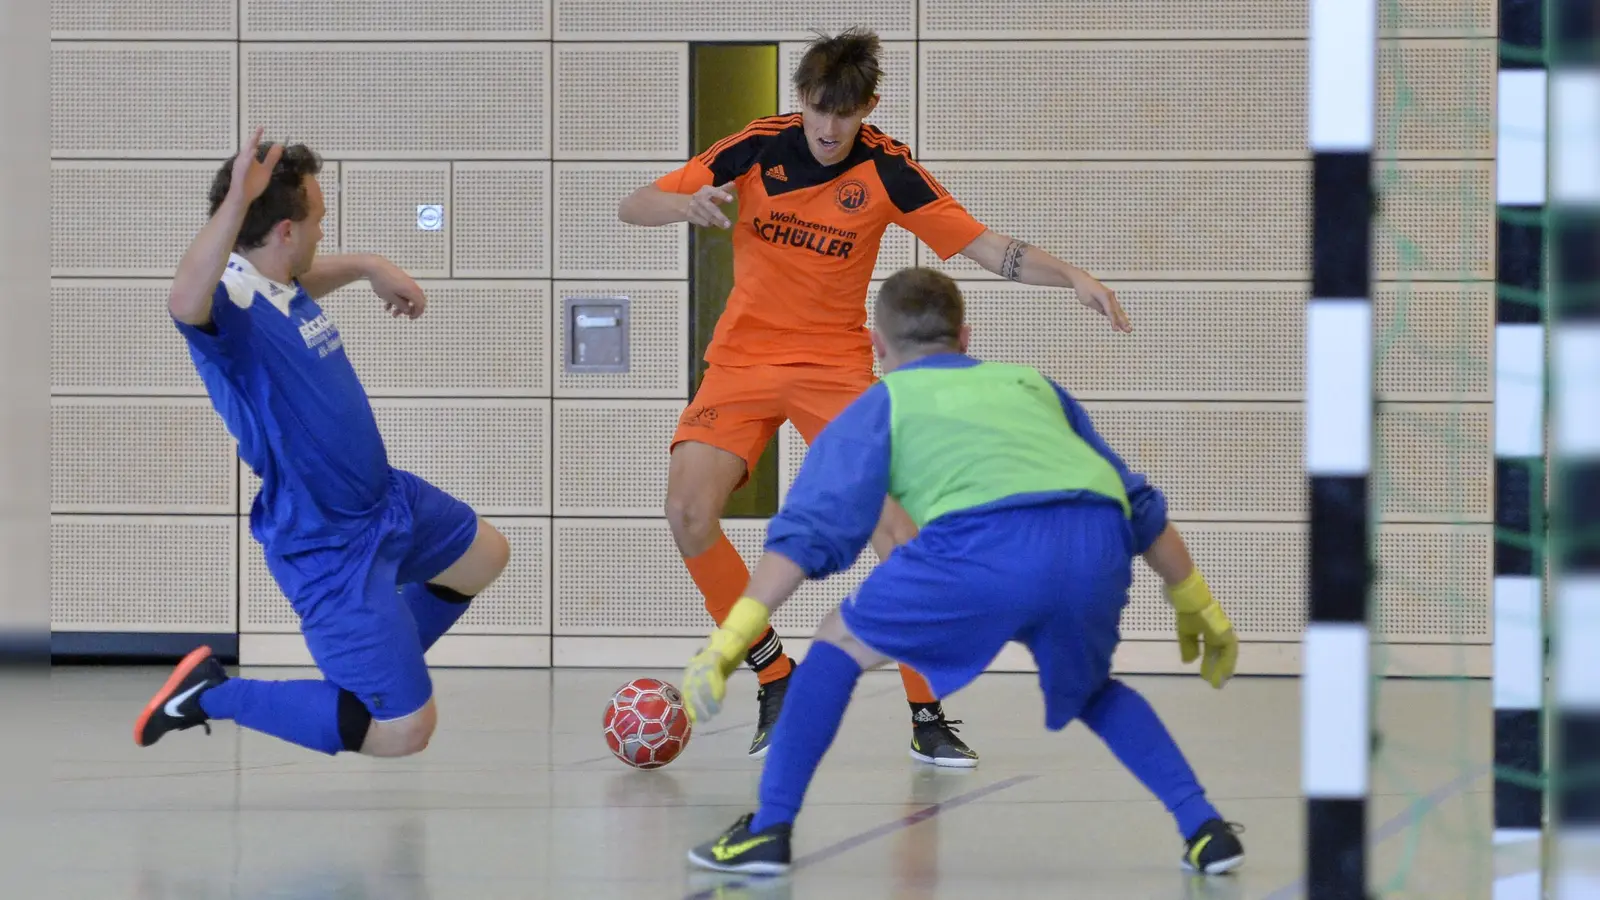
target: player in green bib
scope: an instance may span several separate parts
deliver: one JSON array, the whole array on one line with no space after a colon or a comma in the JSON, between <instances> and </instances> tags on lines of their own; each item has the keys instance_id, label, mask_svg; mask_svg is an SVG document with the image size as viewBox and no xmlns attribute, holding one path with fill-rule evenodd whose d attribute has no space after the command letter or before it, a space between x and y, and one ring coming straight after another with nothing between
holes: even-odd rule
<instances>
[{"instance_id":1,"label":"player in green bib","mask_svg":"<svg viewBox=\"0 0 1600 900\"><path fill-rule=\"evenodd\" d=\"M1145 699L1109 674L1136 556L1161 576L1175 609L1183 660L1202 659L1201 675L1221 688L1236 667L1237 637L1168 517L1163 494L1127 466L1099 437L1084 409L1062 388L1030 367L979 361L965 354L968 335L960 289L948 277L929 269L906 269L884 282L876 301L873 345L886 374L821 432L768 533L765 550L744 595L683 674L689 714L698 724L719 711L727 680L775 610L807 579L821 579L851 566L868 542L887 496L899 501L917 524L920 534L889 557L820 625L804 661L796 668L763 771L758 809L688 855L695 865L722 871L780 874L791 864L790 834L806 789L833 738L862 671L893 661L910 665L926 677L941 699L972 682L1013 639L1027 646L1037 662L1048 730L1082 720L1170 811L1185 842L1183 865L1205 875L1230 871L1244 860L1236 829L1213 808L1183 755Z\"/></svg>"}]
</instances>

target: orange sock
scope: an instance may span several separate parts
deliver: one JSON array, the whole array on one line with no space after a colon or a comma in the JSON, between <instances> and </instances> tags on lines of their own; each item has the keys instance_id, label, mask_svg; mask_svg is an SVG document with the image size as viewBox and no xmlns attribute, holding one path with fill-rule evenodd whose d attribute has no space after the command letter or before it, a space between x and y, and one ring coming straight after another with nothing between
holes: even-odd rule
<instances>
[{"instance_id":1,"label":"orange sock","mask_svg":"<svg viewBox=\"0 0 1600 900\"><path fill-rule=\"evenodd\" d=\"M685 560L689 573L704 597L706 608L716 623L721 625L749 582L750 574L744 561L725 534L719 534L718 540L702 554ZM765 684L784 677L792 671L792 662L783 651L775 632L770 628L752 644L752 667L756 669L759 682ZM771 657L757 669L754 660L761 656ZM772 647L761 648L769 640Z\"/></svg>"},{"instance_id":2,"label":"orange sock","mask_svg":"<svg viewBox=\"0 0 1600 900\"><path fill-rule=\"evenodd\" d=\"M938 702L927 681L913 669L901 663L900 668L903 684L908 701L915 704L930 704Z\"/></svg>"}]
</instances>

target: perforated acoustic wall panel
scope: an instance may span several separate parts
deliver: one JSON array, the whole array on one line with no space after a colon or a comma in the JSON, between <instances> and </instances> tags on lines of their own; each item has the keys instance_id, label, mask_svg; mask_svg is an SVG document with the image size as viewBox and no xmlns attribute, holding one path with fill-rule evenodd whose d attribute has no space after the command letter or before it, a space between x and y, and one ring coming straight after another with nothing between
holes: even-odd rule
<instances>
[{"instance_id":1,"label":"perforated acoustic wall panel","mask_svg":"<svg viewBox=\"0 0 1600 900\"><path fill-rule=\"evenodd\" d=\"M554 39L560 41L623 39L633 40L762 41L809 39L815 29L826 27L833 33L849 25L873 29L884 39L912 39L915 35L915 0L824 0L811 4L779 5L748 5L732 0L613 0L601 4L583 0L554 0Z\"/></svg>"},{"instance_id":2,"label":"perforated acoustic wall panel","mask_svg":"<svg viewBox=\"0 0 1600 900\"><path fill-rule=\"evenodd\" d=\"M453 216L450 188L450 164L437 162L349 162L341 164L341 245L345 252L382 254L415 277L442 278L450 276L450 245ZM419 228L419 206L430 205L443 206L443 222L436 231Z\"/></svg>"},{"instance_id":3,"label":"perforated acoustic wall panel","mask_svg":"<svg viewBox=\"0 0 1600 900\"><path fill-rule=\"evenodd\" d=\"M1380 153L1399 157L1488 159L1494 156L1496 69L1495 39L1486 36L1472 39L1390 40L1380 42L1378 94Z\"/></svg>"},{"instance_id":4,"label":"perforated acoustic wall panel","mask_svg":"<svg viewBox=\"0 0 1600 900\"><path fill-rule=\"evenodd\" d=\"M262 44L242 44L242 118L267 128L267 133L307 143L330 157L345 159L426 159L547 158L549 145L549 43L437 43L394 45L354 43Z\"/></svg>"},{"instance_id":5,"label":"perforated acoustic wall panel","mask_svg":"<svg viewBox=\"0 0 1600 900\"><path fill-rule=\"evenodd\" d=\"M555 282L554 287L554 335L552 364L555 375L554 397L675 398L680 409L688 397L688 282L645 281L641 282ZM568 357L567 330L561 320L567 299L600 299L621 296L629 299L629 371L622 373L569 373L564 362Z\"/></svg>"},{"instance_id":6,"label":"perforated acoustic wall panel","mask_svg":"<svg viewBox=\"0 0 1600 900\"><path fill-rule=\"evenodd\" d=\"M547 0L453 0L449 3L398 3L391 0L344 0L332 3L308 3L297 0L240 0L243 38L248 41L275 40L546 40L549 36L549 8Z\"/></svg>"},{"instance_id":7,"label":"perforated acoustic wall panel","mask_svg":"<svg viewBox=\"0 0 1600 900\"><path fill-rule=\"evenodd\" d=\"M683 401L615 400L554 400L555 431L554 438L555 516L606 516L661 517L665 499L670 441L683 407Z\"/></svg>"},{"instance_id":8,"label":"perforated acoustic wall panel","mask_svg":"<svg viewBox=\"0 0 1600 900\"><path fill-rule=\"evenodd\" d=\"M234 441L203 398L93 398L53 397L51 407L51 488L53 513L233 513L235 501Z\"/></svg>"},{"instance_id":9,"label":"perforated acoustic wall panel","mask_svg":"<svg viewBox=\"0 0 1600 900\"><path fill-rule=\"evenodd\" d=\"M1103 316L1080 305L1070 292L1001 281L963 283L972 335L971 350L979 357L1036 366L1082 399L1300 400L1304 393L1303 354L1304 285L1299 283L1115 282L1116 294L1134 322L1135 337L1115 334Z\"/></svg>"},{"instance_id":10,"label":"perforated acoustic wall panel","mask_svg":"<svg viewBox=\"0 0 1600 900\"><path fill-rule=\"evenodd\" d=\"M1379 404L1378 410L1379 455L1375 464L1374 496L1379 499L1382 519L1393 522L1492 522L1493 447L1491 438L1492 408L1490 404L1441 403L1407 404Z\"/></svg>"},{"instance_id":11,"label":"perforated acoustic wall panel","mask_svg":"<svg viewBox=\"0 0 1600 900\"><path fill-rule=\"evenodd\" d=\"M1138 42L926 42L921 45L920 155L927 159L1298 159L1304 155L1305 41L1184 41Z\"/></svg>"},{"instance_id":12,"label":"perforated acoustic wall panel","mask_svg":"<svg viewBox=\"0 0 1600 900\"><path fill-rule=\"evenodd\" d=\"M539 518L484 517L506 537L512 551L507 569L493 585L475 598L467 611L451 630L451 634L548 634L550 630L550 519ZM249 535L248 522L241 519L238 525L240 588L240 630L249 633L293 633L300 629L299 618L271 574L260 546Z\"/></svg>"},{"instance_id":13,"label":"perforated acoustic wall panel","mask_svg":"<svg viewBox=\"0 0 1600 900\"><path fill-rule=\"evenodd\" d=\"M594 162L579 163L557 162L553 167L554 193L554 277L561 279L660 279L679 280L687 278L688 227L682 223L652 228L628 226L617 219L617 204L638 186L653 181L683 164L679 162L638 163Z\"/></svg>"},{"instance_id":14,"label":"perforated acoustic wall panel","mask_svg":"<svg viewBox=\"0 0 1600 900\"><path fill-rule=\"evenodd\" d=\"M1377 285L1374 296L1377 373L1376 388L1381 399L1452 402L1457 400L1490 402L1493 398L1492 360L1494 311L1493 283L1441 283L1435 284L1403 282Z\"/></svg>"},{"instance_id":15,"label":"perforated acoustic wall panel","mask_svg":"<svg viewBox=\"0 0 1600 900\"><path fill-rule=\"evenodd\" d=\"M237 46L233 41L141 43L123 42L53 42L51 48L51 144L53 157L223 159L236 150Z\"/></svg>"},{"instance_id":16,"label":"perforated acoustic wall panel","mask_svg":"<svg viewBox=\"0 0 1600 900\"><path fill-rule=\"evenodd\" d=\"M1494 165L1491 161L1423 162L1400 161L1394 165L1393 181L1377 180L1381 195L1380 214L1375 220L1374 263L1378 279L1457 282L1463 280L1488 280L1494 278L1494 217L1483 214L1494 202Z\"/></svg>"},{"instance_id":17,"label":"perforated acoustic wall panel","mask_svg":"<svg viewBox=\"0 0 1600 900\"><path fill-rule=\"evenodd\" d=\"M209 161L91 161L53 160L51 166L51 271L54 276L146 276L167 278L207 216L206 195L218 163Z\"/></svg>"},{"instance_id":18,"label":"perforated acoustic wall panel","mask_svg":"<svg viewBox=\"0 0 1600 900\"><path fill-rule=\"evenodd\" d=\"M1089 0L922 0L919 9L922 40L979 39L1162 38L1191 40L1217 38L1305 38L1307 31L1306 4L1290 0L1212 0L1200 5L1177 0L1146 0L1135 9ZM1408 0L1394 16L1387 13L1379 18L1381 36L1438 37L1493 34L1496 24L1495 0Z\"/></svg>"},{"instance_id":19,"label":"perforated acoustic wall panel","mask_svg":"<svg viewBox=\"0 0 1600 900\"><path fill-rule=\"evenodd\" d=\"M554 45L554 159L568 160L682 160L691 152L688 147L689 47L688 43L624 43L564 43Z\"/></svg>"},{"instance_id":20,"label":"perforated acoustic wall panel","mask_svg":"<svg viewBox=\"0 0 1600 900\"><path fill-rule=\"evenodd\" d=\"M1127 8L1088 0L922 0L920 7L920 28L922 40L1025 39L1097 38L1124 39L1133 37L1199 39L1220 37L1299 38L1305 37L1305 4L1291 0L1214 0L1200 5L1177 0L1150 0L1140 3L1135 14Z\"/></svg>"},{"instance_id":21,"label":"perforated acoustic wall panel","mask_svg":"<svg viewBox=\"0 0 1600 900\"><path fill-rule=\"evenodd\" d=\"M517 162L459 162L453 166L451 237L454 275L459 278L548 278L550 274L551 202L549 162Z\"/></svg>"},{"instance_id":22,"label":"perforated acoustic wall panel","mask_svg":"<svg viewBox=\"0 0 1600 900\"><path fill-rule=\"evenodd\" d=\"M415 320L391 316L363 282L344 288L319 302L341 332L345 350L371 397L548 397L550 393L550 359L542 349L550 345L550 282L542 280L454 280L419 280L428 301L424 315Z\"/></svg>"},{"instance_id":23,"label":"perforated acoustic wall panel","mask_svg":"<svg viewBox=\"0 0 1600 900\"><path fill-rule=\"evenodd\" d=\"M184 341L172 323L166 304L170 282L164 279L52 279L50 305L51 333L51 394L90 394L203 395L204 388L190 360Z\"/></svg>"},{"instance_id":24,"label":"perforated acoustic wall panel","mask_svg":"<svg viewBox=\"0 0 1600 900\"><path fill-rule=\"evenodd\" d=\"M1304 278L1308 246L1308 168L1301 162L1035 162L930 162L927 167L974 216L991 228L1025 240L1087 269L1103 280L1171 279L1226 280L1233 278L1295 280ZM919 265L944 271L953 277L999 279L961 256L942 262L925 247L919 247ZM1113 210L1116 215L1084 215L1071 210Z\"/></svg>"},{"instance_id":25,"label":"perforated acoustic wall panel","mask_svg":"<svg viewBox=\"0 0 1600 900\"><path fill-rule=\"evenodd\" d=\"M227 516L94 516L54 515L51 519L51 628L57 631L152 632L228 632L237 628L236 547L237 518Z\"/></svg>"},{"instance_id":26,"label":"perforated acoustic wall panel","mask_svg":"<svg viewBox=\"0 0 1600 900\"><path fill-rule=\"evenodd\" d=\"M50 0L49 4L52 40L91 39L150 40L168 38L195 40L204 39L232 39L237 37L237 0L102 0Z\"/></svg>"}]
</instances>

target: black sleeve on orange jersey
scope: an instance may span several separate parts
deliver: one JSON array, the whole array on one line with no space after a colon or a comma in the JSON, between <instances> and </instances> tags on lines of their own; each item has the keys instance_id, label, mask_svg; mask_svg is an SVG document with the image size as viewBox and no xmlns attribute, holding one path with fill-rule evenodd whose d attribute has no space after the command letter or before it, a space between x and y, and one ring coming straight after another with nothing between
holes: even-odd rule
<instances>
[{"instance_id":1,"label":"black sleeve on orange jersey","mask_svg":"<svg viewBox=\"0 0 1600 900\"><path fill-rule=\"evenodd\" d=\"M944 195L941 190L925 176L920 167L911 161L908 150L902 152L880 152L875 155L876 170L891 202L903 214L914 212Z\"/></svg>"}]
</instances>

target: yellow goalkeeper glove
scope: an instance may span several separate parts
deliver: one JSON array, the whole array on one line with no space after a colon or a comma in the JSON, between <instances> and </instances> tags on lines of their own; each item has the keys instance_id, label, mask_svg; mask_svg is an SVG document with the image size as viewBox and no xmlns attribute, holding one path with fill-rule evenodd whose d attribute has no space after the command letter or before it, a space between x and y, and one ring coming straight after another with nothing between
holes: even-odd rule
<instances>
[{"instance_id":1,"label":"yellow goalkeeper glove","mask_svg":"<svg viewBox=\"0 0 1600 900\"><path fill-rule=\"evenodd\" d=\"M1238 639L1227 616L1212 596L1210 589L1199 570L1195 569L1183 582L1166 589L1167 598L1177 613L1177 626L1182 662L1189 663L1201 656L1201 642L1205 646L1200 675L1215 688L1220 689L1234 674L1238 653Z\"/></svg>"},{"instance_id":2,"label":"yellow goalkeeper glove","mask_svg":"<svg viewBox=\"0 0 1600 900\"><path fill-rule=\"evenodd\" d=\"M752 598L744 597L736 603L720 626L712 632L707 645L690 660L683 673L682 685L685 707L693 725L708 720L719 712L725 695L727 679L744 659L754 640L766 630L770 613L767 607Z\"/></svg>"}]
</instances>

